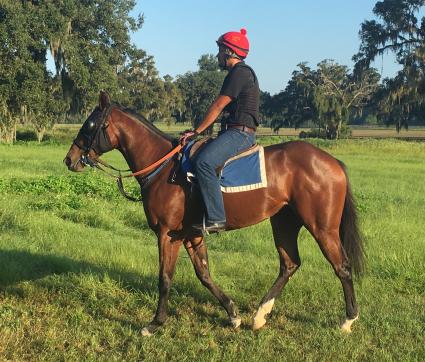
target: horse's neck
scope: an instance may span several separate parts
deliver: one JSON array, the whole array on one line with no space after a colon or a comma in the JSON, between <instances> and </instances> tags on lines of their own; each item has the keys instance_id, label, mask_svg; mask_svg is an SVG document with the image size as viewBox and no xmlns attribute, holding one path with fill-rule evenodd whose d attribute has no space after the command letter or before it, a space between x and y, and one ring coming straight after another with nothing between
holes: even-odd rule
<instances>
[{"instance_id":1,"label":"horse's neck","mask_svg":"<svg viewBox=\"0 0 425 362\"><path fill-rule=\"evenodd\" d=\"M127 114L120 110L114 110L113 118L119 120L113 124L118 131L119 146L118 149L123 155L132 171L135 172L144 168L152 164L166 154L172 147L171 141L156 133L140 121Z\"/></svg>"}]
</instances>

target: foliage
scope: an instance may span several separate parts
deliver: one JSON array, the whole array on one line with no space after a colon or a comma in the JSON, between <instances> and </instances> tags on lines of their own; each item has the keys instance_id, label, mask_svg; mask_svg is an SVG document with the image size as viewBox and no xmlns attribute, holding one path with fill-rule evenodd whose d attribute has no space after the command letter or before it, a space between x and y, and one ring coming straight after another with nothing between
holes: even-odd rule
<instances>
[{"instance_id":1,"label":"foliage","mask_svg":"<svg viewBox=\"0 0 425 362\"><path fill-rule=\"evenodd\" d=\"M299 138L302 139L311 138L315 138L330 139L329 135L326 131L326 129L316 128L317 129L312 129L308 131L304 131L304 130L299 133ZM351 137L352 133L351 129L348 125L343 124L339 132L339 138L347 138Z\"/></svg>"},{"instance_id":2,"label":"foliage","mask_svg":"<svg viewBox=\"0 0 425 362\"><path fill-rule=\"evenodd\" d=\"M408 128L409 122L417 119L424 107L425 83L425 17L418 19L419 11L424 10L425 0L384 0L376 3L373 12L379 20L368 20L362 23L360 33L361 44L359 51L353 58L356 62L356 72L360 73L369 67L370 63L378 56L388 52L393 52L398 62L402 67L394 79L387 79L380 90L375 101L376 113L378 113L381 120L388 124L395 124L398 131L402 127Z\"/></svg>"},{"instance_id":3,"label":"foliage","mask_svg":"<svg viewBox=\"0 0 425 362\"><path fill-rule=\"evenodd\" d=\"M173 78L169 76L159 77L153 57L130 43L130 33L141 28L144 15L132 16L135 0L15 0L0 0L0 142L12 143L16 138L16 126L21 123L33 126L40 142L46 132L57 122L80 122L96 104L99 90L109 90L113 99L143 114L152 121L165 121L171 128L171 122L190 122L197 126L218 93L226 73L219 70L216 58L210 54L202 55L198 62L199 69ZM283 91L273 95L262 91L260 95L260 112L262 123L276 131L281 127L319 127L318 133L329 138L339 138L348 121L362 122L366 119L395 126L397 130L408 127L410 123L424 123L425 101L425 18L418 18L424 11L425 0L383 0L376 3L374 13L377 19L365 21L361 26L359 51L354 57L356 64L354 70L329 60L323 60L314 70L305 63L300 63ZM370 62L386 52L393 52L403 69L393 78L384 80L378 87L379 77L376 71L370 68ZM46 59L49 51L55 61L55 75L47 71Z\"/></svg>"},{"instance_id":4,"label":"foliage","mask_svg":"<svg viewBox=\"0 0 425 362\"><path fill-rule=\"evenodd\" d=\"M378 86L379 76L374 69L363 72L360 77L350 74L347 67L336 63L331 60L324 60L317 65L317 70L313 70L304 63L298 64L299 70L294 71L292 77L284 91L274 97L275 107L274 115L280 121L272 123L274 130L285 124L298 128L302 124L308 121L315 123L319 128L318 134L331 139L336 139L340 137L343 126L347 124L350 116L356 112L360 113L368 103L372 95Z\"/></svg>"},{"instance_id":5,"label":"foliage","mask_svg":"<svg viewBox=\"0 0 425 362\"><path fill-rule=\"evenodd\" d=\"M159 77L154 61L153 57L148 55L144 50L138 49L133 47L128 55L128 59L118 74L119 89L117 100L124 105L128 106L145 115L145 117L153 121L157 120L169 115L170 111L167 108L167 95L164 83Z\"/></svg>"},{"instance_id":6,"label":"foliage","mask_svg":"<svg viewBox=\"0 0 425 362\"><path fill-rule=\"evenodd\" d=\"M49 88L53 81L50 74L46 71L45 66L46 47L43 36L45 31L44 25L38 18L36 9L37 5L27 1L13 3L9 2L0 2L0 128L0 141L10 142L14 141L16 124L20 121L25 122L31 121L36 125L44 124L44 126L48 126L47 118L52 117L53 113L46 103L49 96Z\"/></svg>"},{"instance_id":7,"label":"foliage","mask_svg":"<svg viewBox=\"0 0 425 362\"><path fill-rule=\"evenodd\" d=\"M75 0L59 1L47 0L42 2L24 0L15 2L3 1L0 5L0 81L1 139L11 142L17 121L33 124L40 142L46 129L63 117L68 107L70 114L85 113L92 108L100 88L117 90L116 66L125 60L129 47L128 29L135 30L142 24L127 15L134 5L134 0L123 0L112 2L95 0L79 1ZM49 47L54 57L57 73L55 77L46 70L46 57Z\"/></svg>"},{"instance_id":8,"label":"foliage","mask_svg":"<svg viewBox=\"0 0 425 362\"><path fill-rule=\"evenodd\" d=\"M177 120L180 122L185 122L190 121L195 128L202 119L211 104L217 96L224 79L225 73L220 71L217 60L213 55L209 54L210 55L203 55L198 61L199 70L195 72L188 72L183 75L177 77L176 84L181 93L184 100L184 109Z\"/></svg>"},{"instance_id":9,"label":"foliage","mask_svg":"<svg viewBox=\"0 0 425 362\"><path fill-rule=\"evenodd\" d=\"M56 1L48 0L40 3L40 11L44 19L48 19L48 43L55 61L56 71L61 80L63 92L70 105L69 114L87 114L91 109L97 100L99 89L103 89L114 93L118 91L117 74L117 68L125 62L132 48L130 42L129 32L140 29L144 18L135 19L128 14L135 5L135 0L121 0L113 1L87 0L83 2L78 0Z\"/></svg>"}]
</instances>

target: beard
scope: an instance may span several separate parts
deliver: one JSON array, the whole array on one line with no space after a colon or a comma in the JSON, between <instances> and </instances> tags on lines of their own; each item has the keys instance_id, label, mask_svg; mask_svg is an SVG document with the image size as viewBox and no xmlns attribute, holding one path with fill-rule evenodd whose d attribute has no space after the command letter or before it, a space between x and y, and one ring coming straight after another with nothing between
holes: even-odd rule
<instances>
[{"instance_id":1,"label":"beard","mask_svg":"<svg viewBox=\"0 0 425 362\"><path fill-rule=\"evenodd\" d=\"M220 53L218 56L218 62L219 68L223 70L227 70L227 61L228 55L223 53Z\"/></svg>"}]
</instances>

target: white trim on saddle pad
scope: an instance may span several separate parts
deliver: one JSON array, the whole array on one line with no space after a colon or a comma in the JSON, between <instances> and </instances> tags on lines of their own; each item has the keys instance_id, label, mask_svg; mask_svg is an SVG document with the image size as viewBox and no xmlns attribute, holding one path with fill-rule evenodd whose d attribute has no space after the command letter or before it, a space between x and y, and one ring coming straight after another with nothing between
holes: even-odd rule
<instances>
[{"instance_id":1,"label":"white trim on saddle pad","mask_svg":"<svg viewBox=\"0 0 425 362\"><path fill-rule=\"evenodd\" d=\"M261 145L257 145L227 160L224 165L223 168L230 162L257 152L258 152L259 156L261 182L253 184L246 185L240 186L227 186L229 187L220 186L222 192L229 193L248 191L267 187L267 179L264 154L264 149ZM220 176L222 172L221 170Z\"/></svg>"}]
</instances>

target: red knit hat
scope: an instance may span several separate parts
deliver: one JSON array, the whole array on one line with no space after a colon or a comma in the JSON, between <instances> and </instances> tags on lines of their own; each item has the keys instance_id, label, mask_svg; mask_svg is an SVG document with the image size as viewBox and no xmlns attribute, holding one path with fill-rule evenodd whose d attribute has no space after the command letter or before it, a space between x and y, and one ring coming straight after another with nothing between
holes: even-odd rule
<instances>
[{"instance_id":1,"label":"red knit hat","mask_svg":"<svg viewBox=\"0 0 425 362\"><path fill-rule=\"evenodd\" d=\"M217 41L218 46L223 45L233 50L236 54L242 58L244 58L248 55L249 49L249 42L246 36L247 32L243 27L239 32L228 32L222 35Z\"/></svg>"}]
</instances>

